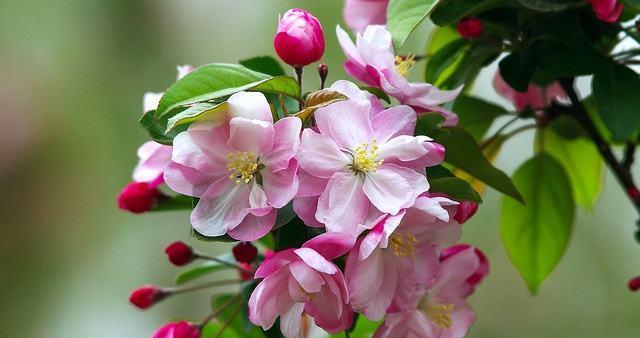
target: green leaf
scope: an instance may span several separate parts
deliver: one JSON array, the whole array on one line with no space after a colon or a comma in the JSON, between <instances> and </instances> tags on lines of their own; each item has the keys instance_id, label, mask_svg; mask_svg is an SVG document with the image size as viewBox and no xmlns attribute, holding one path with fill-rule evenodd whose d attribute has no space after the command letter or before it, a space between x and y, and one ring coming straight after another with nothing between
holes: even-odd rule
<instances>
[{"instance_id":1,"label":"green leaf","mask_svg":"<svg viewBox=\"0 0 640 338\"><path fill-rule=\"evenodd\" d=\"M182 126L176 128L170 132L165 134L166 129L168 122L168 118L167 116L157 119L154 117L155 113L155 110L151 110L144 113L140 119L139 123L148 133L153 140L159 143L167 145L172 145L173 139L179 132L186 130L186 125Z\"/></svg>"},{"instance_id":2,"label":"green leaf","mask_svg":"<svg viewBox=\"0 0 640 338\"><path fill-rule=\"evenodd\" d=\"M523 203L522 197L509 177L503 172L493 166L487 159L479 148L472 135L458 127L441 129L428 135L444 146L446 150L445 157L445 161L497 190ZM416 135L425 135L421 133L421 117L418 121L418 126L416 129Z\"/></svg>"},{"instance_id":3,"label":"green leaf","mask_svg":"<svg viewBox=\"0 0 640 338\"><path fill-rule=\"evenodd\" d=\"M514 178L528 205L522 205L509 198L503 198L500 231L504 246L512 262L523 278L532 294L536 294L541 283L554 269L565 252L571 233L574 217L575 205L571 191L569 180L561 164L552 157L544 153L540 153L526 162L516 171Z\"/></svg>"},{"instance_id":4,"label":"green leaf","mask_svg":"<svg viewBox=\"0 0 640 338\"><path fill-rule=\"evenodd\" d=\"M638 10L640 10L640 0L626 0L627 3L634 8Z\"/></svg>"},{"instance_id":5,"label":"green leaf","mask_svg":"<svg viewBox=\"0 0 640 338\"><path fill-rule=\"evenodd\" d=\"M593 92L600 117L615 139L621 140L627 138L640 127L640 114L638 110L640 107L640 78L637 73L627 67L612 62L607 68L595 74L592 83Z\"/></svg>"},{"instance_id":6,"label":"green leaf","mask_svg":"<svg viewBox=\"0 0 640 338\"><path fill-rule=\"evenodd\" d=\"M429 14L437 1L435 0L390 0L387 9L387 28L392 36L395 49L398 50L404 43L408 37Z\"/></svg>"},{"instance_id":7,"label":"green leaf","mask_svg":"<svg viewBox=\"0 0 640 338\"><path fill-rule=\"evenodd\" d=\"M452 177L448 177L446 178L441 178L433 180L430 180L430 192L436 192L445 194L455 200L469 201L477 203L482 203L482 199L478 194L471 186L468 182L458 178Z\"/></svg>"},{"instance_id":8,"label":"green leaf","mask_svg":"<svg viewBox=\"0 0 640 338\"><path fill-rule=\"evenodd\" d=\"M299 218L295 216L295 218L283 226L276 230L276 251L279 251L291 248L296 248L301 247L304 242L311 236L309 227Z\"/></svg>"},{"instance_id":9,"label":"green leaf","mask_svg":"<svg viewBox=\"0 0 640 338\"><path fill-rule=\"evenodd\" d=\"M206 276L220 270L229 269L230 267L214 261L207 261L197 266L192 267L179 273L176 277L175 282L176 285L181 285L204 276ZM226 255L217 257L235 264L235 261L232 255Z\"/></svg>"},{"instance_id":10,"label":"green leaf","mask_svg":"<svg viewBox=\"0 0 640 338\"><path fill-rule=\"evenodd\" d=\"M223 334L219 336L219 332L223 330L222 324L214 321L211 321L204 326L201 332L201 338L243 338L242 336L238 335L235 331L231 330L225 330Z\"/></svg>"},{"instance_id":11,"label":"green leaf","mask_svg":"<svg viewBox=\"0 0 640 338\"><path fill-rule=\"evenodd\" d=\"M286 75L285 71L277 60L270 56L260 56L252 58L239 61L241 65L247 68L255 71L273 76L281 76Z\"/></svg>"},{"instance_id":12,"label":"green leaf","mask_svg":"<svg viewBox=\"0 0 640 338\"><path fill-rule=\"evenodd\" d=\"M292 221L296 216L295 212L293 209L293 202L289 203L283 207L277 210L277 216L274 228L275 229L279 228Z\"/></svg>"},{"instance_id":13,"label":"green leaf","mask_svg":"<svg viewBox=\"0 0 640 338\"><path fill-rule=\"evenodd\" d=\"M210 242L238 242L227 234L223 235L214 237L205 235L200 233L196 230L192 228L191 231L191 236L196 239L201 241Z\"/></svg>"},{"instance_id":14,"label":"green leaf","mask_svg":"<svg viewBox=\"0 0 640 338\"><path fill-rule=\"evenodd\" d=\"M300 99L300 88L295 78L284 76L274 77L254 71L239 65L215 63L203 66L198 68L173 84L164 94L160 101L155 115L160 118L174 108L224 97L243 90L250 90L276 94L281 94Z\"/></svg>"},{"instance_id":15,"label":"green leaf","mask_svg":"<svg viewBox=\"0 0 640 338\"><path fill-rule=\"evenodd\" d=\"M354 328L351 332L349 336L351 338L370 338L377 329L381 324L381 322L376 322L372 321L361 315L357 317ZM329 337L336 338L344 338L345 336L343 332L338 334L332 335Z\"/></svg>"},{"instance_id":16,"label":"green leaf","mask_svg":"<svg viewBox=\"0 0 640 338\"><path fill-rule=\"evenodd\" d=\"M365 86L360 86L360 89L367 91L372 94L376 96L378 99L383 100L388 103L391 103L391 100L388 94L384 93L381 89L373 87Z\"/></svg>"},{"instance_id":17,"label":"green leaf","mask_svg":"<svg viewBox=\"0 0 640 338\"><path fill-rule=\"evenodd\" d=\"M460 121L459 126L463 128L473 136L476 141L480 141L482 139L497 117L509 114L507 110L495 104L468 95L462 94L456 98L452 109L458 116Z\"/></svg>"},{"instance_id":18,"label":"green leaf","mask_svg":"<svg viewBox=\"0 0 640 338\"><path fill-rule=\"evenodd\" d=\"M329 105L333 103L346 100L347 98L346 96L338 92L327 89L323 89L321 90L315 91L308 94L305 100L305 108L294 115L298 117L304 122L307 121L310 116L318 109Z\"/></svg>"},{"instance_id":19,"label":"green leaf","mask_svg":"<svg viewBox=\"0 0 640 338\"><path fill-rule=\"evenodd\" d=\"M570 180L572 190L576 203L584 208L591 209L594 205L601 190L604 170L603 162L597 148L589 139L580 137L571 140L565 139L560 136L551 128L545 128L543 135L542 134L545 151L556 159L564 168Z\"/></svg>"},{"instance_id":20,"label":"green leaf","mask_svg":"<svg viewBox=\"0 0 640 338\"><path fill-rule=\"evenodd\" d=\"M493 40L477 40L467 46L463 46L456 55L455 60L452 64L442 71L435 83L436 86L442 89L454 89L466 84L466 89L470 89L469 84L473 82L480 70L500 55L500 46Z\"/></svg>"},{"instance_id":21,"label":"green leaf","mask_svg":"<svg viewBox=\"0 0 640 338\"><path fill-rule=\"evenodd\" d=\"M427 177L429 181L436 180L442 178L446 178L455 177L455 175L450 171L443 166L441 165L438 165L426 168Z\"/></svg>"},{"instance_id":22,"label":"green leaf","mask_svg":"<svg viewBox=\"0 0 640 338\"><path fill-rule=\"evenodd\" d=\"M521 50L515 51L500 61L499 65L500 73L505 81L514 89L521 92L525 92L527 91L532 78L536 70L535 58L533 54L533 50L527 48Z\"/></svg>"},{"instance_id":23,"label":"green leaf","mask_svg":"<svg viewBox=\"0 0 640 338\"><path fill-rule=\"evenodd\" d=\"M559 11L567 9L571 7L575 7L583 2L582 0L517 0L520 4L527 8L543 12L550 12Z\"/></svg>"},{"instance_id":24,"label":"green leaf","mask_svg":"<svg viewBox=\"0 0 640 338\"><path fill-rule=\"evenodd\" d=\"M455 62L462 47L466 46L469 42L467 40L459 38L447 44L438 50L433 56L428 59L425 71L425 81L429 83L437 83L442 73Z\"/></svg>"},{"instance_id":25,"label":"green leaf","mask_svg":"<svg viewBox=\"0 0 640 338\"><path fill-rule=\"evenodd\" d=\"M160 199L158 203L153 209L152 211L163 211L186 210L192 210L192 198L189 196L179 195L174 196L170 196L165 198Z\"/></svg>"},{"instance_id":26,"label":"green leaf","mask_svg":"<svg viewBox=\"0 0 640 338\"><path fill-rule=\"evenodd\" d=\"M222 121L224 118L224 113L228 108L227 102L217 103L201 102L203 103L198 103L169 118L167 122L167 127L166 132L169 132L178 126L192 123L198 121Z\"/></svg>"},{"instance_id":27,"label":"green leaf","mask_svg":"<svg viewBox=\"0 0 640 338\"><path fill-rule=\"evenodd\" d=\"M435 113L424 113L418 118L416 127L415 131L415 135L425 135L431 137L431 135L441 132L441 125L445 119L441 114Z\"/></svg>"},{"instance_id":28,"label":"green leaf","mask_svg":"<svg viewBox=\"0 0 640 338\"><path fill-rule=\"evenodd\" d=\"M250 323L247 326L247 322L248 315L247 311L248 307L242 297L239 297L226 307L221 312L217 318L217 321L221 323L229 323L227 329L234 331L237 334L243 337L263 337L265 336L261 328L255 326ZM237 295L222 294L224 295L215 295L212 299L212 309L215 311L233 299Z\"/></svg>"},{"instance_id":29,"label":"green leaf","mask_svg":"<svg viewBox=\"0 0 640 338\"><path fill-rule=\"evenodd\" d=\"M440 0L432 13L430 17L434 24L441 26L457 23L460 19L506 3L508 1L502 0Z\"/></svg>"},{"instance_id":30,"label":"green leaf","mask_svg":"<svg viewBox=\"0 0 640 338\"><path fill-rule=\"evenodd\" d=\"M425 54L428 56L433 55L446 45L455 40L459 39L460 35L455 28L448 26L441 27L436 27L433 31L429 38L426 49Z\"/></svg>"}]
</instances>

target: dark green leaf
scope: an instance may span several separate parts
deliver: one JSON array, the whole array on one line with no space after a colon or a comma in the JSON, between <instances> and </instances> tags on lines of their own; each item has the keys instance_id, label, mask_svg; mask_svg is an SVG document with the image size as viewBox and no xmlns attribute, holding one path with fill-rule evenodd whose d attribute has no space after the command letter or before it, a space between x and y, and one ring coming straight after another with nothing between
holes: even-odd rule
<instances>
[{"instance_id":1,"label":"dark green leaf","mask_svg":"<svg viewBox=\"0 0 640 338\"><path fill-rule=\"evenodd\" d=\"M433 180L430 180L430 192L434 192L446 194L446 195L455 200L464 201L469 201L477 203L482 203L482 199L478 194L471 186L468 182L458 178L452 177L448 177L446 178L441 178Z\"/></svg>"},{"instance_id":2,"label":"dark green leaf","mask_svg":"<svg viewBox=\"0 0 640 338\"><path fill-rule=\"evenodd\" d=\"M261 56L252 58L239 61L241 65L247 68L255 71L273 76L281 76L286 75L285 71L277 60L272 57L268 56Z\"/></svg>"},{"instance_id":3,"label":"dark green leaf","mask_svg":"<svg viewBox=\"0 0 640 338\"><path fill-rule=\"evenodd\" d=\"M527 91L532 78L536 70L535 58L531 49L522 49L524 50L515 51L500 61L499 65L500 69L500 73L505 81L514 89L521 92L525 92Z\"/></svg>"},{"instance_id":4,"label":"dark green leaf","mask_svg":"<svg viewBox=\"0 0 640 338\"><path fill-rule=\"evenodd\" d=\"M579 137L584 136L584 130L580 124L573 116L567 115L561 115L553 120L553 122L548 126L552 128L557 135L565 139L575 139Z\"/></svg>"},{"instance_id":5,"label":"dark green leaf","mask_svg":"<svg viewBox=\"0 0 640 338\"><path fill-rule=\"evenodd\" d=\"M174 196L169 196L165 198L161 198L157 206L154 207L152 211L163 211L186 210L192 210L191 202L192 204L191 197L182 195L178 195Z\"/></svg>"},{"instance_id":6,"label":"dark green leaf","mask_svg":"<svg viewBox=\"0 0 640 338\"><path fill-rule=\"evenodd\" d=\"M250 90L276 94L281 94L300 99L300 89L296 80L286 76L272 77L266 74L256 72L239 65L217 63L206 65L198 68L173 84L164 94L160 101L155 117L165 116L173 108L180 107L224 97L243 90Z\"/></svg>"},{"instance_id":7,"label":"dark green leaf","mask_svg":"<svg viewBox=\"0 0 640 338\"><path fill-rule=\"evenodd\" d=\"M408 37L429 14L437 1L435 0L390 0L387 9L387 28L392 36L395 49L398 50L404 43Z\"/></svg>"},{"instance_id":8,"label":"dark green leaf","mask_svg":"<svg viewBox=\"0 0 640 338\"><path fill-rule=\"evenodd\" d=\"M293 202L290 202L282 208L278 209L277 212L277 216L274 228L275 229L279 228L292 221L296 216L296 215L293 209Z\"/></svg>"},{"instance_id":9,"label":"dark green leaf","mask_svg":"<svg viewBox=\"0 0 640 338\"><path fill-rule=\"evenodd\" d=\"M549 12L558 11L581 5L583 1L581 0L518 0L519 3L528 8L531 9L544 12Z\"/></svg>"},{"instance_id":10,"label":"dark green leaf","mask_svg":"<svg viewBox=\"0 0 640 338\"><path fill-rule=\"evenodd\" d=\"M441 132L441 125L445 119L441 114L432 113L421 114L417 121L415 132L415 135L425 135L431 137L431 135Z\"/></svg>"},{"instance_id":11,"label":"dark green leaf","mask_svg":"<svg viewBox=\"0 0 640 338\"><path fill-rule=\"evenodd\" d=\"M468 43L466 39L457 39L440 48L433 56L428 59L425 71L425 81L429 83L437 83L442 73L453 64L458 56L460 49Z\"/></svg>"},{"instance_id":12,"label":"dark green leaf","mask_svg":"<svg viewBox=\"0 0 640 338\"><path fill-rule=\"evenodd\" d=\"M613 63L601 72L596 73L592 82L593 94L595 98L598 111L604 123L611 132L614 138L620 140L627 138L640 127L640 90L640 78L637 73L627 67Z\"/></svg>"},{"instance_id":13,"label":"dark green leaf","mask_svg":"<svg viewBox=\"0 0 640 338\"><path fill-rule=\"evenodd\" d=\"M571 233L575 210L575 205L571 192L571 186L562 166L552 157L544 153L540 153L525 163L516 171L514 178L528 205L522 205L509 198L503 198L500 229L502 240L510 259L525 281L532 295L537 293L540 284L554 269L565 252Z\"/></svg>"},{"instance_id":14,"label":"dark green leaf","mask_svg":"<svg viewBox=\"0 0 640 338\"><path fill-rule=\"evenodd\" d=\"M186 125L178 127L165 135L165 131L168 123L168 116L162 117L159 119L154 118L155 110L150 110L152 111L145 112L139 121L140 125L145 129L153 140L159 143L168 145L172 145L173 139L179 132L186 130Z\"/></svg>"},{"instance_id":15,"label":"dark green leaf","mask_svg":"<svg viewBox=\"0 0 640 338\"><path fill-rule=\"evenodd\" d=\"M458 53L454 62L442 72L435 84L438 88L451 90L466 84L467 89L471 88L470 84L472 83L482 68L500 55L500 47L495 41L489 40L479 40L473 42L471 45L461 48Z\"/></svg>"},{"instance_id":16,"label":"dark green leaf","mask_svg":"<svg viewBox=\"0 0 640 338\"><path fill-rule=\"evenodd\" d=\"M634 8L638 10L640 10L640 0L626 0L627 3Z\"/></svg>"},{"instance_id":17,"label":"dark green leaf","mask_svg":"<svg viewBox=\"0 0 640 338\"><path fill-rule=\"evenodd\" d=\"M477 98L462 94L455 101L452 109L458 116L460 121L459 126L463 128L473 136L478 142L482 139L496 118L508 114L506 110L500 106Z\"/></svg>"},{"instance_id":18,"label":"dark green leaf","mask_svg":"<svg viewBox=\"0 0 640 338\"><path fill-rule=\"evenodd\" d=\"M445 161L499 191L519 201L523 201L522 197L509 177L503 172L493 166L482 153L473 137L461 128L455 127L440 130L428 135L444 146L446 150ZM416 129L416 134L420 135L420 130Z\"/></svg>"},{"instance_id":19,"label":"dark green leaf","mask_svg":"<svg viewBox=\"0 0 640 338\"><path fill-rule=\"evenodd\" d=\"M435 166L426 168L427 176L427 177L429 181L436 180L442 178L444 178L455 177L453 173L441 165L437 165Z\"/></svg>"},{"instance_id":20,"label":"dark green leaf","mask_svg":"<svg viewBox=\"0 0 640 338\"><path fill-rule=\"evenodd\" d=\"M392 102L388 94L384 93L382 90L378 88L365 86L361 86L360 89L367 91L372 94L376 96L379 99L383 100L388 103Z\"/></svg>"},{"instance_id":21,"label":"dark green leaf","mask_svg":"<svg viewBox=\"0 0 640 338\"><path fill-rule=\"evenodd\" d=\"M300 218L296 217L288 223L276 230L276 250L279 251L291 248L296 248L301 247L312 234L309 232L309 228Z\"/></svg>"},{"instance_id":22,"label":"dark green leaf","mask_svg":"<svg viewBox=\"0 0 640 338\"><path fill-rule=\"evenodd\" d=\"M460 19L506 3L508 1L502 0L440 0L430 16L431 19L436 25L441 26L457 23Z\"/></svg>"},{"instance_id":23,"label":"dark green leaf","mask_svg":"<svg viewBox=\"0 0 640 338\"><path fill-rule=\"evenodd\" d=\"M258 242L264 246L266 248L271 250L275 250L275 240L272 234L273 233L269 233L259 239L258 238Z\"/></svg>"}]
</instances>

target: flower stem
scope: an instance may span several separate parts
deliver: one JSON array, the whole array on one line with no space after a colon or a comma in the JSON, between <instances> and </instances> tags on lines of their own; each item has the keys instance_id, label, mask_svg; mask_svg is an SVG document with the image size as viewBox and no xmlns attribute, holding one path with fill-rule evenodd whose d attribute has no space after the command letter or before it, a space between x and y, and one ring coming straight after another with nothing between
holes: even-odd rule
<instances>
[{"instance_id":1,"label":"flower stem","mask_svg":"<svg viewBox=\"0 0 640 338\"><path fill-rule=\"evenodd\" d=\"M224 280L214 281L207 283L189 286L183 287L166 288L164 291L169 294L177 294L205 289L219 286L223 286L237 284L243 281L239 279L234 279L230 280Z\"/></svg>"},{"instance_id":2,"label":"flower stem","mask_svg":"<svg viewBox=\"0 0 640 338\"><path fill-rule=\"evenodd\" d=\"M246 268L236 263L226 261L216 257L207 255L201 253L195 252L194 255L196 258L213 261L229 267L231 267L245 272L252 273L254 272Z\"/></svg>"},{"instance_id":3,"label":"flower stem","mask_svg":"<svg viewBox=\"0 0 640 338\"><path fill-rule=\"evenodd\" d=\"M302 81L303 71L303 67L294 67L298 84L299 84L300 90L301 95L302 93L302 87L303 89ZM301 110L305 107L303 107L303 102L301 101L299 101L299 110Z\"/></svg>"},{"instance_id":4,"label":"flower stem","mask_svg":"<svg viewBox=\"0 0 640 338\"><path fill-rule=\"evenodd\" d=\"M198 326L200 330L209 322L214 319L231 304L240 298L240 294L237 294L237 295L231 298L226 302L202 320Z\"/></svg>"}]
</instances>

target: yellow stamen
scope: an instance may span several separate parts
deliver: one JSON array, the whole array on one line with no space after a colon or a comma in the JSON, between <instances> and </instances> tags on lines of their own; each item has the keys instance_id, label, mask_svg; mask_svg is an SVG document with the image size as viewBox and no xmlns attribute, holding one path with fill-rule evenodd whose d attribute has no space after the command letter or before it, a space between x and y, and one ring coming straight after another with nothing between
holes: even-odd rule
<instances>
[{"instance_id":1,"label":"yellow stamen","mask_svg":"<svg viewBox=\"0 0 640 338\"><path fill-rule=\"evenodd\" d=\"M229 177L232 181L233 179L237 185L242 183L249 184L253 178L254 179L259 167L257 156L253 153L249 152L236 152L234 153L230 153L226 156L230 162L227 166L227 168L231 173Z\"/></svg>"},{"instance_id":2,"label":"yellow stamen","mask_svg":"<svg viewBox=\"0 0 640 338\"><path fill-rule=\"evenodd\" d=\"M412 234L400 235L402 234L392 234L389 238L390 243L390 247L394 255L400 257L404 257L408 256L413 257L415 254L415 244L417 244L417 238Z\"/></svg>"},{"instance_id":3,"label":"yellow stamen","mask_svg":"<svg viewBox=\"0 0 640 338\"><path fill-rule=\"evenodd\" d=\"M377 160L379 148L375 139L369 143L364 143L358 146L354 150L354 156L353 163L351 167L354 172L359 173L375 172L378 168L383 162L383 160Z\"/></svg>"},{"instance_id":4,"label":"yellow stamen","mask_svg":"<svg viewBox=\"0 0 640 338\"><path fill-rule=\"evenodd\" d=\"M406 78L409 74L409 71L416 62L414 59L414 55L410 54L405 57L399 56L395 56L396 71L401 75Z\"/></svg>"},{"instance_id":5,"label":"yellow stamen","mask_svg":"<svg viewBox=\"0 0 640 338\"><path fill-rule=\"evenodd\" d=\"M455 308L455 304L436 305L428 304L425 309L425 312L428 317L442 329L448 329L453 325L451 315Z\"/></svg>"}]
</instances>

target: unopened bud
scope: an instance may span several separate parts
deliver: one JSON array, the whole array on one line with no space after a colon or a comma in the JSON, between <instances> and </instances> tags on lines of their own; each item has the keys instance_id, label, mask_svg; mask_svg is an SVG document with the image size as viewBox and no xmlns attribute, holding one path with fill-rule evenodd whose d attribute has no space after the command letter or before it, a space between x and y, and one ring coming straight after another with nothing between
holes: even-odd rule
<instances>
[{"instance_id":1,"label":"unopened bud","mask_svg":"<svg viewBox=\"0 0 640 338\"><path fill-rule=\"evenodd\" d=\"M238 264L245 269L238 269L239 274L240 278L244 281L249 281L254 279L253 267L248 263L247 263L242 262Z\"/></svg>"},{"instance_id":2,"label":"unopened bud","mask_svg":"<svg viewBox=\"0 0 640 338\"><path fill-rule=\"evenodd\" d=\"M174 322L166 324L158 329L151 338L200 338L200 330L198 326L192 323L185 321L181 321L179 322Z\"/></svg>"},{"instance_id":3,"label":"unopened bud","mask_svg":"<svg viewBox=\"0 0 640 338\"><path fill-rule=\"evenodd\" d=\"M122 190L117 199L119 208L135 213L143 213L152 210L157 201L157 200L161 193L158 189L145 182L133 182L129 184Z\"/></svg>"},{"instance_id":4,"label":"unopened bud","mask_svg":"<svg viewBox=\"0 0 640 338\"><path fill-rule=\"evenodd\" d=\"M484 31L484 27L482 21L476 18L471 17L467 17L459 21L457 25L457 29L461 36L467 39L472 39L481 36Z\"/></svg>"},{"instance_id":5,"label":"unopened bud","mask_svg":"<svg viewBox=\"0 0 640 338\"><path fill-rule=\"evenodd\" d=\"M327 65L323 63L318 66L318 73L321 80L321 89L324 89L326 81L328 77L328 67Z\"/></svg>"},{"instance_id":6,"label":"unopened bud","mask_svg":"<svg viewBox=\"0 0 640 338\"><path fill-rule=\"evenodd\" d=\"M274 47L279 57L288 64L294 67L303 67L319 60L324 53L325 45L323 30L319 20L306 11L301 9L291 9L284 14L280 19L276 35L274 39Z\"/></svg>"},{"instance_id":7,"label":"unopened bud","mask_svg":"<svg viewBox=\"0 0 640 338\"><path fill-rule=\"evenodd\" d=\"M464 223L473 216L474 216L478 209L479 205L473 202L461 201L457 207L457 210L454 219L460 224Z\"/></svg>"},{"instance_id":8,"label":"unopened bud","mask_svg":"<svg viewBox=\"0 0 640 338\"><path fill-rule=\"evenodd\" d=\"M165 248L165 253L167 254L169 261L173 264L177 266L182 266L186 265L190 263L195 259L192 248L181 241L177 241L172 243Z\"/></svg>"},{"instance_id":9,"label":"unopened bud","mask_svg":"<svg viewBox=\"0 0 640 338\"><path fill-rule=\"evenodd\" d=\"M132 292L129 297L129 301L135 306L140 309L146 309L150 307L167 296L166 292L160 288L152 285L144 285L137 289Z\"/></svg>"},{"instance_id":10,"label":"unopened bud","mask_svg":"<svg viewBox=\"0 0 640 338\"><path fill-rule=\"evenodd\" d=\"M629 289L634 292L640 290L640 276L636 277L635 277L629 280L628 285Z\"/></svg>"},{"instance_id":11,"label":"unopened bud","mask_svg":"<svg viewBox=\"0 0 640 338\"><path fill-rule=\"evenodd\" d=\"M233 247L232 251L235 258L237 262L244 263L253 263L257 256L257 248L249 242L241 242Z\"/></svg>"}]
</instances>

